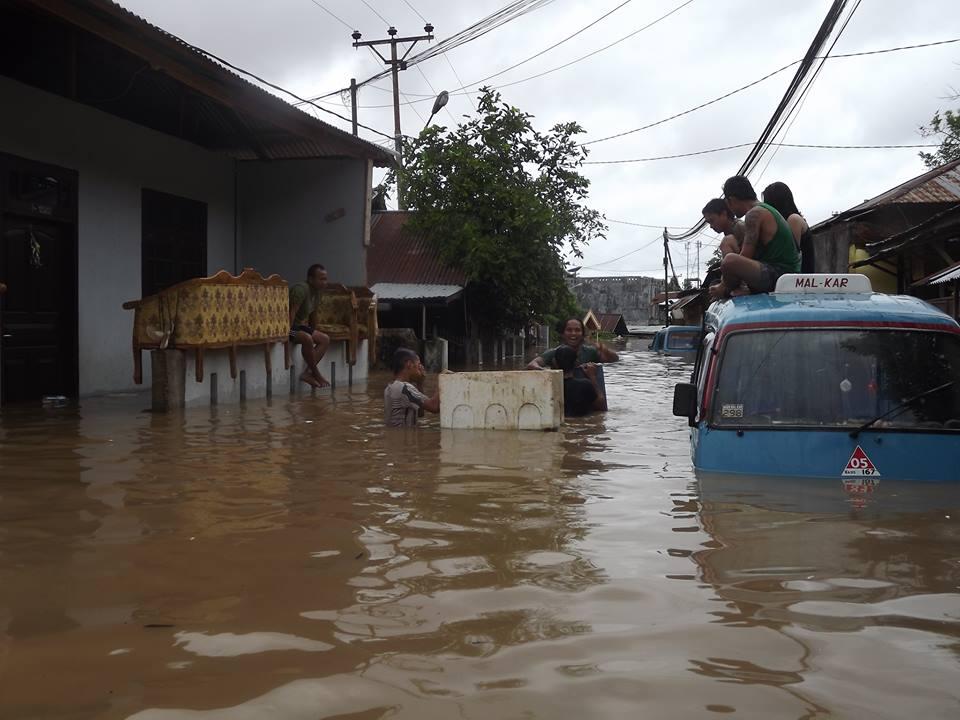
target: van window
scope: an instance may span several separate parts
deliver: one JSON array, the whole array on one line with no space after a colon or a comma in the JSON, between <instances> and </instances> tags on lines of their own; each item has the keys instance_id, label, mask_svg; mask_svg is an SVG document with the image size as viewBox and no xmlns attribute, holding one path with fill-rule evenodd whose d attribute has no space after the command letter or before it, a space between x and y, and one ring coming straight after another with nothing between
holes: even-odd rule
<instances>
[{"instance_id":1,"label":"van window","mask_svg":"<svg viewBox=\"0 0 960 720\"><path fill-rule=\"evenodd\" d=\"M737 427L763 426L856 427L890 410L892 414L877 423L874 428L921 429L960 431L960 338L953 334L902 330L805 330L793 329L732 334L724 343L711 415L713 425ZM954 380L956 384L898 410L893 410L908 398Z\"/></svg>"},{"instance_id":2,"label":"van window","mask_svg":"<svg viewBox=\"0 0 960 720\"><path fill-rule=\"evenodd\" d=\"M671 350L695 350L700 335L699 330L693 330L691 331L676 331L667 333L667 340L666 349Z\"/></svg>"}]
</instances>

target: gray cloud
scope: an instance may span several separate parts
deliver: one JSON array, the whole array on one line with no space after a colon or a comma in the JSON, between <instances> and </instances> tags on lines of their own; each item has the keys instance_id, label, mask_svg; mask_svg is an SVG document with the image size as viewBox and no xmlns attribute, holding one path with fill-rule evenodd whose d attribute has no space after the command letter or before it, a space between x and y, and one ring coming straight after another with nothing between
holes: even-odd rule
<instances>
[{"instance_id":1,"label":"gray cloud","mask_svg":"<svg viewBox=\"0 0 960 720\"><path fill-rule=\"evenodd\" d=\"M541 127L576 119L587 131L585 141L625 130L665 117L735 88L802 56L829 5L829 0L725 0L697 0L667 20L605 52L542 78L502 89L504 99L533 114ZM120 0L124 6L169 31L299 93L313 95L343 87L351 77L365 78L383 68L370 52L353 50L348 30L309 0L275 0L265 3L220 0ZM942 97L960 84L960 43L936 48L828 61L787 138L788 142L836 144L904 144L921 142L915 130L939 108L950 106ZM739 166L747 149L691 158L630 165L590 166L584 170L592 181L591 204L611 218L649 224L691 224L705 200L717 194L724 178ZM791 185L802 209L813 223L924 171L915 150L822 150L782 148L756 185L780 179ZM755 140L783 92L792 70L707 109L650 130L591 146L591 160L612 159L682 153ZM448 54L461 79L469 83L517 62L582 27L619 3L557 0L550 5ZM921 3L874 0L862 4L834 51L841 53L941 40L960 33L955 0L925 0ZM613 41L679 5L681 0L651 0L631 3L576 39L490 82L509 82L553 68ZM437 38L444 38L503 5L505 0L410 0L436 26ZM634 249L655 237L658 231L611 224L609 236L587 248L582 265L596 265ZM382 21L357 0L318 0L369 39L386 35ZM368 0L404 34L420 33L423 22L400 0ZM601 266L604 273L658 269L663 261L657 243L619 262ZM435 89L453 89L459 84L447 60L437 57L419 66ZM401 86L411 101L432 92L422 74L413 67L401 75ZM387 108L361 110L361 122L391 134L393 113ZM361 91L361 105L388 105L391 94L372 88ZM412 106L402 108L404 132L416 133L423 123ZM448 108L455 118L474 110L468 96L454 96ZM335 96L327 107L347 116L350 112ZM674 259L680 272L685 263L679 246ZM415 105L425 119L430 102ZM451 117L443 113L436 122L450 125Z\"/></svg>"}]
</instances>

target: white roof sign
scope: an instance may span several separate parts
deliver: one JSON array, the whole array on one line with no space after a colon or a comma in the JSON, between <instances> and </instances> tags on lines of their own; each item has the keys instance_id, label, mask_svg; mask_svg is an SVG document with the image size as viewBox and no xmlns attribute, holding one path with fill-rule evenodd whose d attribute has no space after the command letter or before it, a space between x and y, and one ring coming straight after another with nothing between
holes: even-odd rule
<instances>
[{"instance_id":1,"label":"white roof sign","mask_svg":"<svg viewBox=\"0 0 960 720\"><path fill-rule=\"evenodd\" d=\"M776 293L798 293L819 294L842 293L846 294L863 293L872 293L873 289L869 278L860 274L833 274L811 273L809 274L784 274L778 279L775 290Z\"/></svg>"}]
</instances>

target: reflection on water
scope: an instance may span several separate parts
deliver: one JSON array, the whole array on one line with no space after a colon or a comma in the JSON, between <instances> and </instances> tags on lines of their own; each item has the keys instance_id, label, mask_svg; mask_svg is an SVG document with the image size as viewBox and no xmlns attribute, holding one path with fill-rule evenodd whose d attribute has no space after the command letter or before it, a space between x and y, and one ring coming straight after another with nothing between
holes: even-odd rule
<instances>
[{"instance_id":1,"label":"reflection on water","mask_svg":"<svg viewBox=\"0 0 960 720\"><path fill-rule=\"evenodd\" d=\"M442 432L432 418L418 431L385 432L381 426L382 380L335 396L166 416L143 413L141 397L111 397L46 411L6 410L0 417L0 718L338 718L691 717L735 713L747 717L956 717L960 703L960 547L956 488L899 486L885 479L872 496L850 500L840 483L693 475L685 425L670 414L671 387L690 373L683 361L647 354L642 341L623 351L624 362L607 368L610 413L574 421L557 433Z\"/></svg>"}]
</instances>

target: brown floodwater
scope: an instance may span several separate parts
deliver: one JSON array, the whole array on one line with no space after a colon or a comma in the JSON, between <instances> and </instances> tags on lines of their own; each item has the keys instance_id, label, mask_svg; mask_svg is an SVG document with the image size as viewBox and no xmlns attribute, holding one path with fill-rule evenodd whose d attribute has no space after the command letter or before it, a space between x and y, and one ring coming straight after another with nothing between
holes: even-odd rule
<instances>
[{"instance_id":1,"label":"brown floodwater","mask_svg":"<svg viewBox=\"0 0 960 720\"><path fill-rule=\"evenodd\" d=\"M865 503L845 497L840 482L695 476L689 461L687 427L670 413L673 384L689 376L686 363L646 353L642 340L623 350L623 362L607 368L610 412L570 423L558 433L445 431L430 417L418 431L385 431L382 426L382 377L337 395L191 410L182 415L150 415L141 395L84 400L79 408L5 409L0 416L0 718L133 718L137 720L453 718L688 718L727 715L750 718L960 718L960 486L901 486L885 480Z\"/></svg>"}]
</instances>

